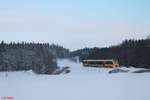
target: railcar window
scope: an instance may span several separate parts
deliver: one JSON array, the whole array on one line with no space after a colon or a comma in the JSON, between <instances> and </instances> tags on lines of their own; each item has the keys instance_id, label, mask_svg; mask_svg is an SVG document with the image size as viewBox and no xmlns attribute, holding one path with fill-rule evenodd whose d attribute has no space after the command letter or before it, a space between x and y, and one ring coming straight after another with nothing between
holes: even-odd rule
<instances>
[{"instance_id":1,"label":"railcar window","mask_svg":"<svg viewBox=\"0 0 150 100\"><path fill-rule=\"evenodd\" d=\"M105 64L104 63L104 62L99 61L97 62L96 63L96 64L101 65Z\"/></svg>"},{"instance_id":2,"label":"railcar window","mask_svg":"<svg viewBox=\"0 0 150 100\"><path fill-rule=\"evenodd\" d=\"M112 61L108 61L106 62L104 63L106 64L113 64Z\"/></svg>"},{"instance_id":3,"label":"railcar window","mask_svg":"<svg viewBox=\"0 0 150 100\"><path fill-rule=\"evenodd\" d=\"M96 64L96 62L89 62L89 64Z\"/></svg>"}]
</instances>

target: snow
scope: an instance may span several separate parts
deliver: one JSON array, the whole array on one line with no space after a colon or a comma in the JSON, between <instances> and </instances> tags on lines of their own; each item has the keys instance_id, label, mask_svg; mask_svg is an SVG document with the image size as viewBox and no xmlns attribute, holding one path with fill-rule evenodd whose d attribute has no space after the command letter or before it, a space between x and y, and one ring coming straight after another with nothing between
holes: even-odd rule
<instances>
[{"instance_id":1,"label":"snow","mask_svg":"<svg viewBox=\"0 0 150 100\"><path fill-rule=\"evenodd\" d=\"M108 74L108 70L109 71L113 69L101 68L94 68L86 67L88 68L82 67L82 63L77 63L69 61L70 60L64 59L66 60L58 60L58 65L61 66L70 66L71 68L71 73L67 74L55 75L37 75L35 74L31 71L23 72L25 71L13 72L0 72L0 100L4 100L3 97L8 97L6 96L14 97L14 100L150 100L150 73L134 74L135 73L126 73ZM130 69L131 71L138 70L135 68L122 68L125 69Z\"/></svg>"}]
</instances>

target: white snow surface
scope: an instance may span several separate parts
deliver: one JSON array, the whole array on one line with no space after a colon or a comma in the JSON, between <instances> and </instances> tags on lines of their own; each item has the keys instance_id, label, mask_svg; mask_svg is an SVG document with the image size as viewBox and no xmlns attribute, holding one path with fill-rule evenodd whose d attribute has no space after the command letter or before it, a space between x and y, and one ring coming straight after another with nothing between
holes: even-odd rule
<instances>
[{"instance_id":1,"label":"white snow surface","mask_svg":"<svg viewBox=\"0 0 150 100\"><path fill-rule=\"evenodd\" d=\"M113 69L101 68L89 68L91 67L86 68L82 66L82 64L69 61L70 60L64 59L66 60L58 60L58 65L61 66L70 66L71 68L71 73L67 74L55 75L36 75L31 71L7 72L0 72L0 100L7 100L2 97L13 97L13 100L150 100L150 73L135 74L133 73L126 73L108 74L108 70L109 71ZM132 71L139 70L135 68L122 68L124 69L128 69Z\"/></svg>"}]
</instances>

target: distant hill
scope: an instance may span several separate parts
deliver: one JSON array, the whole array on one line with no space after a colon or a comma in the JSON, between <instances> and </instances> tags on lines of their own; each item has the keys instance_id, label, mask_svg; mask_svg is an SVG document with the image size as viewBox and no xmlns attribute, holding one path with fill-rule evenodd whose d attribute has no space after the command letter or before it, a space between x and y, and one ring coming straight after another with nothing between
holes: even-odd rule
<instances>
[{"instance_id":1,"label":"distant hill","mask_svg":"<svg viewBox=\"0 0 150 100\"><path fill-rule=\"evenodd\" d=\"M74 51L70 52L70 56L73 57L74 57L78 56L80 61L87 58L89 54L90 55L92 53L95 48L83 48L85 49L81 49Z\"/></svg>"},{"instance_id":2,"label":"distant hill","mask_svg":"<svg viewBox=\"0 0 150 100\"><path fill-rule=\"evenodd\" d=\"M67 49L62 46L57 45L55 44L51 44L53 45L49 45L49 49L52 54L57 58L66 58L70 56L70 52L69 49Z\"/></svg>"}]
</instances>

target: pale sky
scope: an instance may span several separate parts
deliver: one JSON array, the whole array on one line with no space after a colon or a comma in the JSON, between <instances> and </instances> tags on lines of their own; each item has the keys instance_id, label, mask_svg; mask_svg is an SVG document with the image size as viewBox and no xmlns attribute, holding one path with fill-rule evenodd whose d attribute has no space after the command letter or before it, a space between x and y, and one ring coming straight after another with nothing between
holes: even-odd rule
<instances>
[{"instance_id":1,"label":"pale sky","mask_svg":"<svg viewBox=\"0 0 150 100\"><path fill-rule=\"evenodd\" d=\"M21 41L32 42L42 42L55 43L63 46L72 50L74 50L86 47L102 47L114 45L118 44L122 41L126 39L133 39L146 38L150 32L150 0L0 0L0 40L3 40L7 42L13 41L17 42Z\"/></svg>"}]
</instances>

